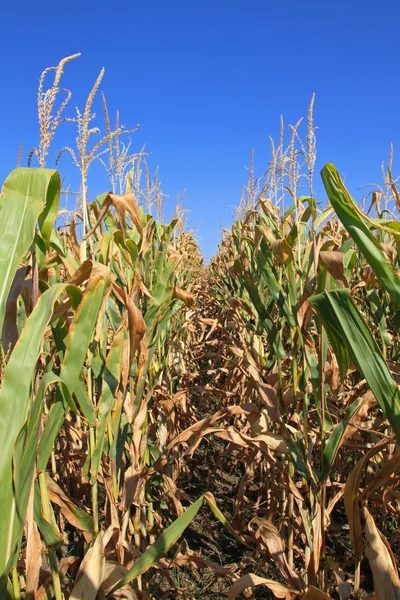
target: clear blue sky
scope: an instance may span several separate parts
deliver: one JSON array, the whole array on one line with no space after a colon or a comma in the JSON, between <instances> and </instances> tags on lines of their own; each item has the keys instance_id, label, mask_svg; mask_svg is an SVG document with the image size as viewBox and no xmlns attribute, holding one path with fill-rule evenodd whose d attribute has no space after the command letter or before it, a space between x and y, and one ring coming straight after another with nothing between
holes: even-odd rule
<instances>
[{"instance_id":1,"label":"clear blue sky","mask_svg":"<svg viewBox=\"0 0 400 600\"><path fill-rule=\"evenodd\" d=\"M19 143L23 143L25 160L28 149L37 143L36 95L38 76L45 66L54 65L64 56L81 51L82 57L66 66L65 85L73 91L70 113L75 105L82 106L102 65L106 70L102 86L112 112L119 107L122 122L128 126L140 123L140 131L133 136L133 147L138 150L146 142L152 168L160 165L160 179L172 206L177 193L187 188L185 205L191 210L190 224L198 230L204 254L211 257L219 241L220 217L225 227L232 223L231 210L239 201L252 146L255 150L256 174L263 174L270 159L268 133L277 138L280 113L288 124L305 115L312 92L316 92L315 121L318 128L318 167L329 161L336 163L352 192L361 184L380 179L380 163L387 158L390 141L400 150L399 70L400 56L398 37L400 10L398 2L318 1L225 1L99 1L33 2L24 0L3 3L1 11L0 175L2 180L15 165ZM64 138L61 128L54 144L59 149ZM71 171L66 157L62 165L68 175ZM96 111L102 124L102 112L99 104ZM100 188L108 188L107 182L98 181Z\"/></svg>"}]
</instances>

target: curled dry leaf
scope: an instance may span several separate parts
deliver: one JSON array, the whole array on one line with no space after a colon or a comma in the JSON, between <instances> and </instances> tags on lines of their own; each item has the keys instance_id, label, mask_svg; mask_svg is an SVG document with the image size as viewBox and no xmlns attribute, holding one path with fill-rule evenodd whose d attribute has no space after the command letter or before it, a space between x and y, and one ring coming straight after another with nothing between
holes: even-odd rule
<instances>
[{"instance_id":1,"label":"curled dry leaf","mask_svg":"<svg viewBox=\"0 0 400 600\"><path fill-rule=\"evenodd\" d=\"M229 569L209 560L196 555L195 553L188 549L186 554L178 553L172 562L170 560L162 559L159 562L160 567L170 569L170 568L186 566L187 567L192 567L202 569L206 568L214 572L219 575L230 577L230 578L235 577L234 573Z\"/></svg>"},{"instance_id":2,"label":"curled dry leaf","mask_svg":"<svg viewBox=\"0 0 400 600\"><path fill-rule=\"evenodd\" d=\"M383 487L395 483L396 479L395 478L399 475L400 469L400 450L397 449L393 455L387 460L369 483L367 487L359 494L360 501L366 498L374 491L380 487Z\"/></svg>"},{"instance_id":3,"label":"curled dry leaf","mask_svg":"<svg viewBox=\"0 0 400 600\"><path fill-rule=\"evenodd\" d=\"M342 252L334 251L325 251L321 250L319 254L320 260L326 267L330 274L340 286L344 287L348 287L348 283L344 273L344 266L343 261L344 255Z\"/></svg>"},{"instance_id":4,"label":"curled dry leaf","mask_svg":"<svg viewBox=\"0 0 400 600\"><path fill-rule=\"evenodd\" d=\"M329 595L317 588L311 585L307 590L305 594L301 597L301 600L331 600Z\"/></svg>"},{"instance_id":5,"label":"curled dry leaf","mask_svg":"<svg viewBox=\"0 0 400 600\"><path fill-rule=\"evenodd\" d=\"M100 224L102 220L111 206L114 206L116 211L124 239L126 238L126 229L127 225L126 218L126 212L130 215L132 223L141 234L142 230L142 226L139 209L135 195L132 193L127 193L120 195L109 193L104 202L96 222L91 230L85 235L84 240L87 240L94 232Z\"/></svg>"},{"instance_id":6,"label":"curled dry leaf","mask_svg":"<svg viewBox=\"0 0 400 600\"><path fill-rule=\"evenodd\" d=\"M193 306L194 302L194 297L192 293L186 291L176 287L174 289L174 293L179 300L183 301L186 305L191 306Z\"/></svg>"},{"instance_id":7,"label":"curled dry leaf","mask_svg":"<svg viewBox=\"0 0 400 600\"><path fill-rule=\"evenodd\" d=\"M106 560L104 570L103 579L100 588L106 595L110 591L121 578L125 576L128 571L126 567L118 563L107 561ZM114 592L113 596L125 598L128 600L138 600L137 594L127 586L124 587Z\"/></svg>"},{"instance_id":8,"label":"curled dry leaf","mask_svg":"<svg viewBox=\"0 0 400 600\"><path fill-rule=\"evenodd\" d=\"M105 531L101 531L93 544L87 552L80 566L75 585L71 593L69 600L96 600L100 588L107 574L106 570L105 549L113 534L114 528L110 527Z\"/></svg>"},{"instance_id":9,"label":"curled dry leaf","mask_svg":"<svg viewBox=\"0 0 400 600\"><path fill-rule=\"evenodd\" d=\"M281 418L281 409L280 404L277 393L274 388L270 385L262 381L258 381L255 386L255 388L259 393L261 399L265 405L266 410L270 419L275 423L280 422Z\"/></svg>"},{"instance_id":10,"label":"curled dry leaf","mask_svg":"<svg viewBox=\"0 0 400 600\"><path fill-rule=\"evenodd\" d=\"M38 588L40 571L42 562L41 552L42 544L41 539L34 517L33 505L34 499L34 486L32 485L25 522L26 548L26 594L28 598L34 598Z\"/></svg>"},{"instance_id":11,"label":"curled dry leaf","mask_svg":"<svg viewBox=\"0 0 400 600\"><path fill-rule=\"evenodd\" d=\"M132 365L136 351L138 350L141 341L146 332L146 325L141 312L136 306L131 297L121 288L114 283L113 288L116 295L119 299L126 306L127 312L130 345L129 358L129 365Z\"/></svg>"},{"instance_id":12,"label":"curled dry leaf","mask_svg":"<svg viewBox=\"0 0 400 600\"><path fill-rule=\"evenodd\" d=\"M328 384L333 391L339 390L340 384L340 371L337 359L335 353L329 352L329 360L326 362L324 370L325 374L325 379Z\"/></svg>"},{"instance_id":13,"label":"curled dry leaf","mask_svg":"<svg viewBox=\"0 0 400 600\"><path fill-rule=\"evenodd\" d=\"M287 600L292 600L298 593L297 591L284 584L252 574L246 574L239 578L230 588L228 596L228 600L234 600L243 592L247 589L256 587L262 585L264 585L272 591L276 598Z\"/></svg>"},{"instance_id":14,"label":"curled dry leaf","mask_svg":"<svg viewBox=\"0 0 400 600\"><path fill-rule=\"evenodd\" d=\"M66 495L63 491L46 472L46 482L48 490L49 499L55 504L59 506L63 515L71 525L84 532L86 541L88 542L92 540L93 526L93 521L92 517L76 506Z\"/></svg>"},{"instance_id":15,"label":"curled dry leaf","mask_svg":"<svg viewBox=\"0 0 400 600\"><path fill-rule=\"evenodd\" d=\"M359 494L360 482L363 471L369 460L389 444L391 440L381 440L364 455L350 475L346 483L344 491L344 502L349 523L349 531L355 551L358 556L362 555L363 545L361 518L360 511Z\"/></svg>"},{"instance_id":16,"label":"curled dry leaf","mask_svg":"<svg viewBox=\"0 0 400 600\"><path fill-rule=\"evenodd\" d=\"M274 563L279 569L281 573L290 586L298 592L303 592L305 589L305 584L303 579L288 563L285 553L285 545L281 535L277 528L272 523L266 519L255 518L250 523L250 525L256 525L258 528L256 532L256 539L260 540L263 545L267 548L271 558Z\"/></svg>"},{"instance_id":17,"label":"curled dry leaf","mask_svg":"<svg viewBox=\"0 0 400 600\"><path fill-rule=\"evenodd\" d=\"M343 571L333 560L329 559L325 559L323 565L333 570L338 588L339 595L341 600L350 600L352 593L352 588L350 584L345 581L345 576Z\"/></svg>"},{"instance_id":18,"label":"curled dry leaf","mask_svg":"<svg viewBox=\"0 0 400 600\"><path fill-rule=\"evenodd\" d=\"M258 413L258 410L254 404L246 404L241 406L237 405L231 406L221 409L215 413L211 417L207 417L197 422L180 433L177 437L172 440L168 446L168 451L179 444L185 443L195 434L202 436L202 432L209 427L212 427L215 422L223 418L230 416L244 415L254 411Z\"/></svg>"},{"instance_id":19,"label":"curled dry leaf","mask_svg":"<svg viewBox=\"0 0 400 600\"><path fill-rule=\"evenodd\" d=\"M370 564L373 575L375 592L377 600L400 600L400 582L394 557L391 549L387 540L377 528L373 518L369 511L365 508L365 532L367 544L366 554Z\"/></svg>"}]
</instances>

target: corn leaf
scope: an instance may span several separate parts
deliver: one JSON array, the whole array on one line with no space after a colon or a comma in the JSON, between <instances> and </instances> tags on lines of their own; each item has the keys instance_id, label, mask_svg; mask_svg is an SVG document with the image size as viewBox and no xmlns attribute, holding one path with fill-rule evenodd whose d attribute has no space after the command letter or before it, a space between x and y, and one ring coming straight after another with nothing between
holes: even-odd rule
<instances>
[{"instance_id":1,"label":"corn leaf","mask_svg":"<svg viewBox=\"0 0 400 600\"><path fill-rule=\"evenodd\" d=\"M143 573L152 566L156 564L159 560L171 547L179 538L195 517L202 506L204 496L201 496L196 502L186 509L184 513L179 517L168 527L164 531L148 549L136 561L134 565L126 574L110 591L107 598L112 598L113 593L117 590L133 580Z\"/></svg>"},{"instance_id":2,"label":"corn leaf","mask_svg":"<svg viewBox=\"0 0 400 600\"><path fill-rule=\"evenodd\" d=\"M74 394L78 383L89 345L92 340L93 334L102 309L104 310L105 298L110 288L111 283L108 270L104 267L92 278L86 290L69 330L67 342L60 373L60 377L69 391L70 395ZM58 388L56 396L56 400L52 406L39 444L37 469L39 473L45 471L55 439L61 428L68 406L67 398L63 396L63 388Z\"/></svg>"},{"instance_id":3,"label":"corn leaf","mask_svg":"<svg viewBox=\"0 0 400 600\"><path fill-rule=\"evenodd\" d=\"M43 228L44 239L49 240L51 231L53 217L58 208L60 187L60 179L57 171L46 169L34 169L21 168L13 170L5 181L0 198L0 237L1 241L0 250L0 333L2 330L7 298L17 269L22 258L28 251L35 237L35 229L39 216L43 213L41 224Z\"/></svg>"},{"instance_id":4,"label":"corn leaf","mask_svg":"<svg viewBox=\"0 0 400 600\"><path fill-rule=\"evenodd\" d=\"M336 168L331 164L327 164L321 171L322 179L330 201L336 213L364 256L382 285L388 292L397 307L400 307L400 279L395 270L389 261L370 229L363 221L359 213L359 209L342 182Z\"/></svg>"},{"instance_id":5,"label":"corn leaf","mask_svg":"<svg viewBox=\"0 0 400 600\"><path fill-rule=\"evenodd\" d=\"M367 381L377 401L396 434L398 440L400 440L400 393L387 365L381 351L365 321L350 296L348 290L340 289L319 294L309 299L310 304L314 308L321 319L326 330L330 341L336 353L337 359L343 373L346 364L343 364L343 353L341 348L345 348L352 361L362 375Z\"/></svg>"},{"instance_id":6,"label":"corn leaf","mask_svg":"<svg viewBox=\"0 0 400 600\"><path fill-rule=\"evenodd\" d=\"M0 455L0 479L2 486L2 512L0 520L0 578L6 575L7 566L15 554L23 523L17 523L15 492L13 482L13 456L15 444L22 429L28 420L33 383L34 371L42 345L43 335L52 315L55 302L65 288L65 284L57 284L42 295L27 322L9 360L0 394L0 439L2 443L2 451ZM19 518L23 520L25 507L20 501ZM32 475L25 472L24 476L28 482ZM18 472L20 465L14 462L14 469Z\"/></svg>"}]
</instances>

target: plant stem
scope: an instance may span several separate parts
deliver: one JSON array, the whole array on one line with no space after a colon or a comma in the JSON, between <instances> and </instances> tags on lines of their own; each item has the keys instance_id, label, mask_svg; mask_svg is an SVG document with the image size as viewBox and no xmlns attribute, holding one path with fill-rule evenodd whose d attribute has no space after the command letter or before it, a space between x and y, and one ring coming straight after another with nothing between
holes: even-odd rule
<instances>
[{"instance_id":1,"label":"plant stem","mask_svg":"<svg viewBox=\"0 0 400 600\"><path fill-rule=\"evenodd\" d=\"M92 512L94 528L94 537L97 538L99 531L99 524L98 501L98 485L96 480L92 485L91 491L92 505ZM90 453L92 457L94 452L95 446L95 428L91 426L89 431Z\"/></svg>"},{"instance_id":2,"label":"plant stem","mask_svg":"<svg viewBox=\"0 0 400 600\"><path fill-rule=\"evenodd\" d=\"M294 504L294 498L293 494L289 490L288 509L288 551L287 556L289 567L293 569L294 563L294 555L293 551L294 539L293 514ZM289 463L288 468L288 473L290 478L292 479L294 475L294 467L292 463Z\"/></svg>"},{"instance_id":3,"label":"plant stem","mask_svg":"<svg viewBox=\"0 0 400 600\"><path fill-rule=\"evenodd\" d=\"M12 584L13 588L14 600L21 600L21 594L19 580L17 569L15 566L12 570Z\"/></svg>"},{"instance_id":4,"label":"plant stem","mask_svg":"<svg viewBox=\"0 0 400 600\"><path fill-rule=\"evenodd\" d=\"M91 488L92 510L93 521L94 525L94 537L97 538L99 531L99 524L98 501L98 484L96 479ZM93 391L92 370L89 365L87 375L87 381L88 395L93 405L95 405L95 401ZM95 427L90 426L89 431L89 451L91 459L92 459L95 449L96 444ZM91 359L91 353L89 353L89 362Z\"/></svg>"},{"instance_id":5,"label":"plant stem","mask_svg":"<svg viewBox=\"0 0 400 600\"><path fill-rule=\"evenodd\" d=\"M36 254L35 239L32 244L31 250L32 270L32 308L34 308L38 301L39 293L39 289L38 278L39 280L38 272L38 268L36 258Z\"/></svg>"},{"instance_id":6,"label":"plant stem","mask_svg":"<svg viewBox=\"0 0 400 600\"><path fill-rule=\"evenodd\" d=\"M324 381L323 346L322 337L322 331L320 331L319 336L319 379L321 410L321 429L320 433L321 437L321 465L322 463L323 454L325 447L325 404ZM321 549L320 554L321 558L325 558L326 548L325 514L326 498L326 484L324 481L321 485L320 505L321 509ZM322 591L324 591L325 583L325 576L324 569L322 569L320 575L320 584Z\"/></svg>"},{"instance_id":7,"label":"plant stem","mask_svg":"<svg viewBox=\"0 0 400 600\"><path fill-rule=\"evenodd\" d=\"M63 596L61 588L60 575L59 577L57 558L55 552L52 548L48 547L48 554L54 589L54 594L55 600L63 600ZM42 514L45 520L51 525L50 499L49 499L45 473L41 471L38 476L40 490Z\"/></svg>"},{"instance_id":8,"label":"plant stem","mask_svg":"<svg viewBox=\"0 0 400 600\"><path fill-rule=\"evenodd\" d=\"M82 184L81 182L82 190L82 230L83 228L82 236L82 240L80 246L80 260L82 264L87 258L87 244L85 238L84 240L87 230L87 203L86 180L86 173L84 165L82 165L81 169Z\"/></svg>"},{"instance_id":9,"label":"plant stem","mask_svg":"<svg viewBox=\"0 0 400 600\"><path fill-rule=\"evenodd\" d=\"M358 554L355 558L355 566L354 587L354 596L358 598L358 594L360 585L360 574L361 562L360 557Z\"/></svg>"}]
</instances>

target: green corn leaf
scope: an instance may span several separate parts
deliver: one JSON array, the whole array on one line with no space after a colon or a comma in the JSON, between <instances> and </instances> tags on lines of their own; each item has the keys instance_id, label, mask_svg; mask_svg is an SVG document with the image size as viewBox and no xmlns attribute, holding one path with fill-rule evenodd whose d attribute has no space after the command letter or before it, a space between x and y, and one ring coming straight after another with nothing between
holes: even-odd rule
<instances>
[{"instance_id":1,"label":"green corn leaf","mask_svg":"<svg viewBox=\"0 0 400 600\"><path fill-rule=\"evenodd\" d=\"M107 597L111 599L114 592L133 580L157 563L160 559L172 546L180 537L196 516L202 505L204 496L201 496L196 502L186 509L184 513L179 517L168 527L164 531L148 549L136 561L134 565L126 574L110 591Z\"/></svg>"},{"instance_id":2,"label":"green corn leaf","mask_svg":"<svg viewBox=\"0 0 400 600\"><path fill-rule=\"evenodd\" d=\"M296 325L292 312L287 301L286 295L284 292L275 275L272 259L267 244L264 239L261 242L260 250L256 255L256 259L262 275L267 285L272 297L275 299L283 316L287 321L290 327L295 327Z\"/></svg>"},{"instance_id":3,"label":"green corn leaf","mask_svg":"<svg viewBox=\"0 0 400 600\"><path fill-rule=\"evenodd\" d=\"M341 180L337 169L331 164L327 164L321 171L322 179L330 201L336 213L364 256L382 285L388 292L397 307L400 307L400 279L395 270L382 250L377 240L372 233L370 229L364 222L360 216L360 211Z\"/></svg>"},{"instance_id":4,"label":"green corn leaf","mask_svg":"<svg viewBox=\"0 0 400 600\"><path fill-rule=\"evenodd\" d=\"M76 383L74 390L74 395L80 408L81 412L91 426L95 426L96 422L96 416L94 408L88 395L86 389L84 380L80 377Z\"/></svg>"},{"instance_id":5,"label":"green corn leaf","mask_svg":"<svg viewBox=\"0 0 400 600\"><path fill-rule=\"evenodd\" d=\"M399 441L400 439L400 392L383 357L382 353L371 332L347 290L340 289L319 294L309 299L310 304L315 310L322 321L337 357L342 374L346 368L348 355L360 373L367 381L377 401L391 425Z\"/></svg>"},{"instance_id":6,"label":"green corn leaf","mask_svg":"<svg viewBox=\"0 0 400 600\"><path fill-rule=\"evenodd\" d=\"M20 262L31 246L35 236L35 229L39 216L43 213L41 220L42 236L48 243L50 238L49 225L59 204L60 181L57 171L46 169L35 169L19 168L11 172L4 184L0 198L0 333L2 330L6 303L13 279Z\"/></svg>"},{"instance_id":7,"label":"green corn leaf","mask_svg":"<svg viewBox=\"0 0 400 600\"><path fill-rule=\"evenodd\" d=\"M313 349L305 345L306 358L314 395L315 404L320 422L321 424L321 393L320 384L319 361ZM324 429L329 430L334 426L328 411L327 401L325 396L324 400L325 408L325 416ZM323 342L321 334L321 341Z\"/></svg>"},{"instance_id":8,"label":"green corn leaf","mask_svg":"<svg viewBox=\"0 0 400 600\"><path fill-rule=\"evenodd\" d=\"M47 546L47 547L55 549L61 547L63 544L63 540L59 530L55 522L49 523L43 516L42 511L40 490L38 482L36 479L34 486L34 518L41 534Z\"/></svg>"},{"instance_id":9,"label":"green corn leaf","mask_svg":"<svg viewBox=\"0 0 400 600\"><path fill-rule=\"evenodd\" d=\"M111 283L108 270L104 266L96 276L91 279L86 290L69 330L66 346L60 373L60 377L68 389L70 394L73 395L79 383L82 368L85 360L89 345L92 339L98 319L105 305L105 298L110 288ZM39 444L37 470L42 473L46 468L55 439L59 432L68 408L68 404L62 393L62 389L57 389L56 400L52 406Z\"/></svg>"},{"instance_id":10,"label":"green corn leaf","mask_svg":"<svg viewBox=\"0 0 400 600\"><path fill-rule=\"evenodd\" d=\"M14 526L14 545L17 547L20 542L20 538L32 483L32 478L36 456L36 450L43 407L44 396L49 387L54 385L58 385L63 388L64 397L68 399L69 405L73 405L73 401L65 385L58 376L51 372L44 374L30 412L28 420L21 430L14 448L13 462L14 464L14 494L16 505L16 511L19 519Z\"/></svg>"},{"instance_id":11,"label":"green corn leaf","mask_svg":"<svg viewBox=\"0 0 400 600\"><path fill-rule=\"evenodd\" d=\"M37 457L37 472L45 472L55 440L62 426L68 407L61 393L57 390L55 402L53 403L42 435L39 443Z\"/></svg>"},{"instance_id":12,"label":"green corn leaf","mask_svg":"<svg viewBox=\"0 0 400 600\"><path fill-rule=\"evenodd\" d=\"M329 206L321 212L315 220L314 226L316 230L320 225L321 225L323 221L329 217L333 211L333 207Z\"/></svg>"},{"instance_id":13,"label":"green corn leaf","mask_svg":"<svg viewBox=\"0 0 400 600\"><path fill-rule=\"evenodd\" d=\"M283 360L287 357L286 356L277 328L270 318L268 309L264 304L260 296L259 291L254 282L248 273L244 271L239 261L235 261L235 270L243 283L258 314L260 319L268 332L268 336L274 348L276 355Z\"/></svg>"},{"instance_id":14,"label":"green corn leaf","mask_svg":"<svg viewBox=\"0 0 400 600\"><path fill-rule=\"evenodd\" d=\"M390 346L392 342L390 337L388 333L387 320L386 321L388 314L386 298L382 299L380 298L377 290L372 290L367 292L368 304L368 308L371 314L372 321L378 324L382 342L382 344L386 346Z\"/></svg>"},{"instance_id":15,"label":"green corn leaf","mask_svg":"<svg viewBox=\"0 0 400 600\"><path fill-rule=\"evenodd\" d=\"M211 511L229 533L239 542L245 544L244 540L238 535L231 524L222 512L218 507L214 497L211 493L204 494L204 498L209 507Z\"/></svg>"},{"instance_id":16,"label":"green corn leaf","mask_svg":"<svg viewBox=\"0 0 400 600\"><path fill-rule=\"evenodd\" d=\"M66 287L63 283L54 286L40 297L21 334L9 360L0 394L0 439L2 443L2 450L0 454L0 479L2 487L2 509L0 521L0 578L5 575L5 571L16 548L15 543L22 531L22 523L17 524L16 505L13 482L13 457L15 445L22 429L28 421L33 384L34 370L40 353L44 331L52 316L54 304ZM20 501L19 514L21 520L24 516L24 502ZM32 477L33 469L30 473L23 473L27 485ZM14 469L18 472L20 466L16 461L16 455L14 455ZM29 440L31 432L27 431L26 435Z\"/></svg>"},{"instance_id":17,"label":"green corn leaf","mask_svg":"<svg viewBox=\"0 0 400 600\"><path fill-rule=\"evenodd\" d=\"M103 386L98 408L98 424L96 430L96 444L91 459L91 464L90 471L92 484L97 480L104 444L105 433L108 419L114 400L121 376L121 371L123 348L123 330L121 330L115 337L107 358L106 364L103 375Z\"/></svg>"},{"instance_id":18,"label":"green corn leaf","mask_svg":"<svg viewBox=\"0 0 400 600\"><path fill-rule=\"evenodd\" d=\"M126 574L109 592L107 598L110 599L115 591L133 580L157 563L160 559L172 546L180 537L196 516L205 500L214 515L231 535L235 537L239 542L246 545L243 539L237 534L232 526L217 506L214 498L211 493L206 493L195 502L179 517L167 528L163 532L135 563L133 567Z\"/></svg>"},{"instance_id":19,"label":"green corn leaf","mask_svg":"<svg viewBox=\"0 0 400 600\"><path fill-rule=\"evenodd\" d=\"M339 423L333 430L325 447L323 452L321 473L319 475L319 481L325 481L329 474L336 458L338 450L340 447L342 439L347 427L347 424L362 402L362 398L359 398L351 404L348 408L342 422Z\"/></svg>"}]
</instances>

